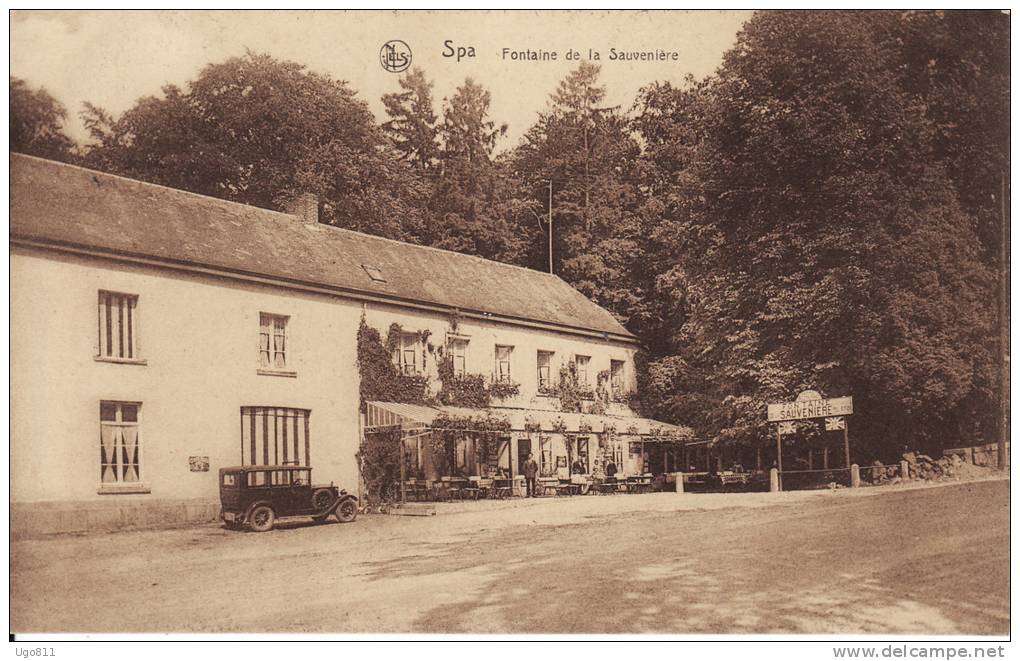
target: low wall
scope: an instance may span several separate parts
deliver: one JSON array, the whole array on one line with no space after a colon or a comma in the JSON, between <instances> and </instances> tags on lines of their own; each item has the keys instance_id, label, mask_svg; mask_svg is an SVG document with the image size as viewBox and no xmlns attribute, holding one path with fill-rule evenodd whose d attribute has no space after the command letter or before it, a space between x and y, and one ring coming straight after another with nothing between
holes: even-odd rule
<instances>
[{"instance_id":1,"label":"low wall","mask_svg":"<svg viewBox=\"0 0 1020 661\"><path fill-rule=\"evenodd\" d=\"M11 503L11 538L27 538L59 533L77 533L165 527L186 524L213 522L217 520L220 508L218 500L194 499L118 502L115 498L107 501L74 502Z\"/></svg>"},{"instance_id":2,"label":"low wall","mask_svg":"<svg viewBox=\"0 0 1020 661\"><path fill-rule=\"evenodd\" d=\"M961 457L964 461L979 466L998 467L998 445L994 443L982 445L960 448L944 449L943 456L957 455ZM1010 442L1005 443L1005 464L1010 466Z\"/></svg>"}]
</instances>

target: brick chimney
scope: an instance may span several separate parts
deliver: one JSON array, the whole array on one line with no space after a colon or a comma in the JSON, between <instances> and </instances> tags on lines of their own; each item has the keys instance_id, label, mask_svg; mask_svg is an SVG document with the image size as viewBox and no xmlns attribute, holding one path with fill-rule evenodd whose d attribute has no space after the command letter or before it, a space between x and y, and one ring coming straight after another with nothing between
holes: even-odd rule
<instances>
[{"instance_id":1,"label":"brick chimney","mask_svg":"<svg viewBox=\"0 0 1020 661\"><path fill-rule=\"evenodd\" d=\"M319 222L319 201L317 196L312 193L302 193L297 195L285 205L285 212L295 217L298 221L306 223L315 224Z\"/></svg>"}]
</instances>

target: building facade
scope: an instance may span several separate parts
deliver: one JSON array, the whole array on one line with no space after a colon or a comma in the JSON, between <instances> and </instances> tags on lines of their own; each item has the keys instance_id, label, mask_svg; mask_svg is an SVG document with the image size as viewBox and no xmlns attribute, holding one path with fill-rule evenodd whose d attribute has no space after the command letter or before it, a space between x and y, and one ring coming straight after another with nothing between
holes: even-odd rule
<instances>
[{"instance_id":1,"label":"building facade","mask_svg":"<svg viewBox=\"0 0 1020 661\"><path fill-rule=\"evenodd\" d=\"M358 450L366 423L360 394L357 337L362 322L389 337L394 367L408 375L420 375L438 389L440 360L446 360L458 376L468 374L517 385L517 393L493 403L518 426L510 453L522 451L516 439L529 438L559 411L558 381L568 368L586 392L609 392L598 420L636 420L626 401L635 388L635 340L613 317L554 276L472 257L383 239L317 224L314 204L303 198L291 214L254 208L18 154L11 155L11 522L16 533L68 531L212 519L218 510L217 468L236 464L309 463L317 481L334 481L354 492L359 488Z\"/></svg>"}]
</instances>

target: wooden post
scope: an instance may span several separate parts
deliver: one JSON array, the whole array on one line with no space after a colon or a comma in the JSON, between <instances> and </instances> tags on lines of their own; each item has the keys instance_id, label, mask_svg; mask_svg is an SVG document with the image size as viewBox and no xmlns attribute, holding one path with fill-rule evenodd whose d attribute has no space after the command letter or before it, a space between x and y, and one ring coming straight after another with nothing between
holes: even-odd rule
<instances>
[{"instance_id":1,"label":"wooden post","mask_svg":"<svg viewBox=\"0 0 1020 661\"><path fill-rule=\"evenodd\" d=\"M848 438L848 420L845 416L843 419L843 436L844 444L845 464L848 468L851 465L850 460L850 452Z\"/></svg>"},{"instance_id":2,"label":"wooden post","mask_svg":"<svg viewBox=\"0 0 1020 661\"><path fill-rule=\"evenodd\" d=\"M777 425L777 468L778 490L782 490L782 480L781 476L782 470L782 458L781 435L781 431L779 425Z\"/></svg>"},{"instance_id":3,"label":"wooden post","mask_svg":"<svg viewBox=\"0 0 1020 661\"><path fill-rule=\"evenodd\" d=\"M400 489L401 503L406 503L406 487L405 464L406 445L403 425L399 426L400 432L399 462L400 474Z\"/></svg>"},{"instance_id":4,"label":"wooden post","mask_svg":"<svg viewBox=\"0 0 1020 661\"><path fill-rule=\"evenodd\" d=\"M827 446L823 448L823 469L828 470L829 466L829 459L828 461L829 450Z\"/></svg>"},{"instance_id":5,"label":"wooden post","mask_svg":"<svg viewBox=\"0 0 1020 661\"><path fill-rule=\"evenodd\" d=\"M781 491L779 473L775 467L770 470L770 492L777 492Z\"/></svg>"},{"instance_id":6,"label":"wooden post","mask_svg":"<svg viewBox=\"0 0 1020 661\"><path fill-rule=\"evenodd\" d=\"M852 488L856 488L860 487L860 475L859 468L857 464L850 465L851 485Z\"/></svg>"},{"instance_id":7,"label":"wooden post","mask_svg":"<svg viewBox=\"0 0 1020 661\"><path fill-rule=\"evenodd\" d=\"M761 446L756 447L756 471L762 471L762 465Z\"/></svg>"},{"instance_id":8,"label":"wooden post","mask_svg":"<svg viewBox=\"0 0 1020 661\"><path fill-rule=\"evenodd\" d=\"M813 450L812 448L808 448L808 458L809 470L813 470Z\"/></svg>"}]
</instances>

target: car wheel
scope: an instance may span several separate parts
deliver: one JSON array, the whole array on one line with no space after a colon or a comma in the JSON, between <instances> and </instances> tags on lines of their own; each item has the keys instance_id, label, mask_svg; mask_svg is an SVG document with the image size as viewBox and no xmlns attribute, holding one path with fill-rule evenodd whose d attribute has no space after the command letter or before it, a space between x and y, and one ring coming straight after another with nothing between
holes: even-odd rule
<instances>
[{"instance_id":1,"label":"car wheel","mask_svg":"<svg viewBox=\"0 0 1020 661\"><path fill-rule=\"evenodd\" d=\"M333 493L329 489L323 488L315 491L312 496L312 508L317 512L326 512L333 503L334 501Z\"/></svg>"},{"instance_id":2,"label":"car wheel","mask_svg":"<svg viewBox=\"0 0 1020 661\"><path fill-rule=\"evenodd\" d=\"M262 505L255 508L252 512L249 518L249 524L252 529L257 532L266 532L272 530L275 520L275 513L268 505Z\"/></svg>"},{"instance_id":3,"label":"car wheel","mask_svg":"<svg viewBox=\"0 0 1020 661\"><path fill-rule=\"evenodd\" d=\"M354 521L357 515L357 503L352 499L348 499L341 502L337 507L335 511L335 515L338 521L342 523L345 523Z\"/></svg>"}]
</instances>

